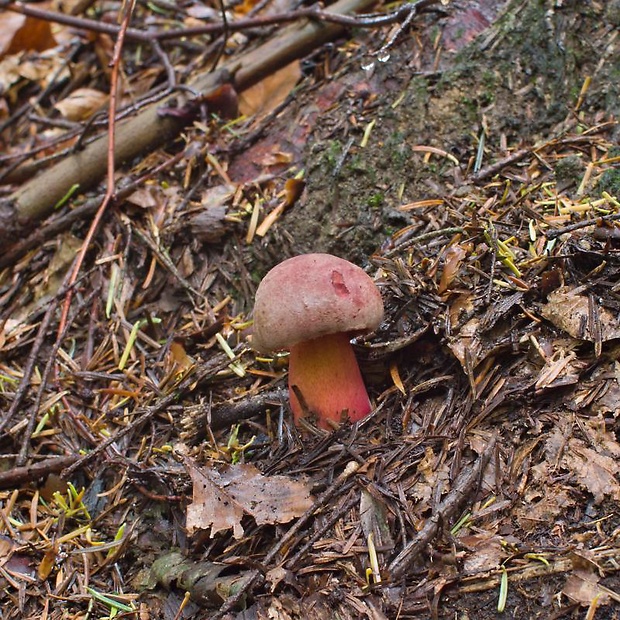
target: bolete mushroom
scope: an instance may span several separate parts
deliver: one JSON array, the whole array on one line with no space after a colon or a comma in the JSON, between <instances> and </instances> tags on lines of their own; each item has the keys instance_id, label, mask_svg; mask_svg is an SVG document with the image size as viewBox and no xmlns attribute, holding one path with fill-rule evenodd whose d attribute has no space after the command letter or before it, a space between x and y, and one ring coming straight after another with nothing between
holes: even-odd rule
<instances>
[{"instance_id":1,"label":"bolete mushroom","mask_svg":"<svg viewBox=\"0 0 620 620\"><path fill-rule=\"evenodd\" d=\"M291 409L296 423L308 413L313 413L319 427L330 429L347 418L353 422L360 420L370 412L371 405L350 340L355 335L374 330L383 319L383 305L380 293L371 278L359 267L343 259L327 254L316 253L297 256L284 261L270 270L258 287L255 299L253 345L258 352L289 350L289 385Z\"/></svg>"}]
</instances>

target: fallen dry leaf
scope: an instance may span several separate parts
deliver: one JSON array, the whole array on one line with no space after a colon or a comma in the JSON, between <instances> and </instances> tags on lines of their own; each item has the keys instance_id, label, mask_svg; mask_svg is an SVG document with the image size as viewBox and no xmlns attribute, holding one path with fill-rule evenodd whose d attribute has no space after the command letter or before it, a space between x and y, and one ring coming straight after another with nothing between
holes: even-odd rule
<instances>
[{"instance_id":1,"label":"fallen dry leaf","mask_svg":"<svg viewBox=\"0 0 620 620\"><path fill-rule=\"evenodd\" d=\"M80 88L71 93L68 97L57 103L53 106L67 119L75 121L81 121L86 119L103 107L108 99L108 95L100 91L89 88Z\"/></svg>"},{"instance_id":2,"label":"fallen dry leaf","mask_svg":"<svg viewBox=\"0 0 620 620\"><path fill-rule=\"evenodd\" d=\"M461 245L453 245L447 249L445 257L444 267L442 273L438 289L438 293L441 295L447 292L459 272L461 264L467 256L467 251Z\"/></svg>"},{"instance_id":3,"label":"fallen dry leaf","mask_svg":"<svg viewBox=\"0 0 620 620\"><path fill-rule=\"evenodd\" d=\"M9 54L14 54L26 50L43 51L55 46L56 42L51 31L50 22L10 12L0 13L0 57Z\"/></svg>"},{"instance_id":4,"label":"fallen dry leaf","mask_svg":"<svg viewBox=\"0 0 620 620\"><path fill-rule=\"evenodd\" d=\"M186 526L190 534L199 529L211 529L211 538L219 531L232 529L235 538L240 538L244 531L240 521L244 514L252 515L258 525L265 524L286 523L302 514L312 506L313 502L308 485L284 476L265 476L253 465L246 464L197 467L190 460L185 461L193 483L193 502L188 506Z\"/></svg>"},{"instance_id":5,"label":"fallen dry leaf","mask_svg":"<svg viewBox=\"0 0 620 620\"><path fill-rule=\"evenodd\" d=\"M260 116L267 114L272 111L283 102L298 82L301 76L301 70L299 61L295 61L282 69L270 75L255 85L245 91L239 98L239 112L244 115L249 116L255 115Z\"/></svg>"},{"instance_id":6,"label":"fallen dry leaf","mask_svg":"<svg viewBox=\"0 0 620 620\"><path fill-rule=\"evenodd\" d=\"M579 294L584 291L584 287L565 287L558 288L547 296L547 303L541 308L541 314L554 325L575 338L582 340L594 341L595 337L591 317L589 297ZM598 307L598 312L600 324L600 334L602 342L620 337L620 323L617 317L605 308Z\"/></svg>"}]
</instances>

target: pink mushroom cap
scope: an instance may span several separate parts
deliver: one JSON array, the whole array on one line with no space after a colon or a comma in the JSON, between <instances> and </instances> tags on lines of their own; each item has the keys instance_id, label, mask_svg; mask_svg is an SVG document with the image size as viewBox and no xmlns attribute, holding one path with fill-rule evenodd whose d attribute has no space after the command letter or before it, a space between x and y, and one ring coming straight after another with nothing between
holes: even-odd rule
<instances>
[{"instance_id":1,"label":"pink mushroom cap","mask_svg":"<svg viewBox=\"0 0 620 620\"><path fill-rule=\"evenodd\" d=\"M253 344L257 351L290 350L289 381L291 405L296 422L309 411L316 415L319 425L328 429L346 418L355 421L370 413L370 403L350 341L351 336L375 330L383 319L383 302L375 283L361 268L343 259L327 254L305 254L283 261L271 270L259 285L255 298Z\"/></svg>"}]
</instances>

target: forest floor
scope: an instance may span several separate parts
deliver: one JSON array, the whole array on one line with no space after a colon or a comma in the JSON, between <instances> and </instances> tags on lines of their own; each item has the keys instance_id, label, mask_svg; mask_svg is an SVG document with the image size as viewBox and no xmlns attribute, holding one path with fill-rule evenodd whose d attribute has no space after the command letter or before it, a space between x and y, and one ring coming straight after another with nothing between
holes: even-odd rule
<instances>
[{"instance_id":1,"label":"forest floor","mask_svg":"<svg viewBox=\"0 0 620 620\"><path fill-rule=\"evenodd\" d=\"M101 204L103 185L84 194L75 188L34 230L31 221L0 252L0 619L232 619L620 618L620 196L618 2L454 0L422 3L404 33L395 24L359 25L239 94L239 114L226 97L217 116L202 105L177 138L115 169L116 194L95 228L72 286L65 285L94 218L88 200ZM251 349L253 297L265 272L285 258L305 252L330 252L359 264L375 279L385 303L385 320L373 334L353 341L374 407L368 419L329 432L292 425L286 387L286 355L260 356ZM106 133L105 121L114 39L80 18L115 25L121 5L66 3L79 20L71 26L0 11L0 215L40 169L72 155L81 134ZM175 72L179 81L208 68L220 52L216 35L201 34L149 44L129 38L123 50L119 107L131 115ZM216 7L190 1L136 5L131 26L163 31L220 19ZM275 35L265 26L228 34L226 61ZM295 10L285 1L231 6L228 20Z\"/></svg>"}]
</instances>

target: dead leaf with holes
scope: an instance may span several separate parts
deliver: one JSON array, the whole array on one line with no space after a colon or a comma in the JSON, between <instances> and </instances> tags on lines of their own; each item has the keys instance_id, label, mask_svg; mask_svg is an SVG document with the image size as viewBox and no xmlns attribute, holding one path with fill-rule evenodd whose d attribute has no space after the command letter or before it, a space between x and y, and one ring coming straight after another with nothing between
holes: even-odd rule
<instances>
[{"instance_id":1,"label":"dead leaf with holes","mask_svg":"<svg viewBox=\"0 0 620 620\"><path fill-rule=\"evenodd\" d=\"M300 516L314 504L307 484L285 476L265 476L255 467L249 464L197 466L188 459L185 463L193 482L193 500L187 510L186 527L190 534L198 530L209 530L212 538L217 532L232 529L234 538L238 539L242 537L244 532L241 521L244 515L251 515L258 525L267 524L286 523Z\"/></svg>"}]
</instances>

